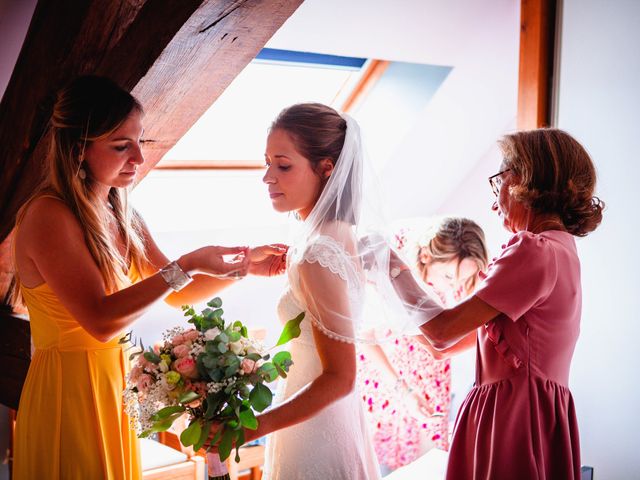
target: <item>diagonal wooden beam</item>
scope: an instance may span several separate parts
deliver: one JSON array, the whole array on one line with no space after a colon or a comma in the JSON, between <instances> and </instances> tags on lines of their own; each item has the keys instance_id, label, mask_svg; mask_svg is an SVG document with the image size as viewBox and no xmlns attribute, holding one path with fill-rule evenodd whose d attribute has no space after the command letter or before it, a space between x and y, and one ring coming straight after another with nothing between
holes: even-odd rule
<instances>
[{"instance_id":1,"label":"diagonal wooden beam","mask_svg":"<svg viewBox=\"0 0 640 480\"><path fill-rule=\"evenodd\" d=\"M146 159L142 174L146 174L207 109L304 0L297 0L39 0L24 44L0 106L0 144L3 150L0 156L0 242L12 231L17 211L42 178L53 92L77 74L92 73L109 76L131 91L141 100L146 109L144 151Z\"/></svg>"}]
</instances>

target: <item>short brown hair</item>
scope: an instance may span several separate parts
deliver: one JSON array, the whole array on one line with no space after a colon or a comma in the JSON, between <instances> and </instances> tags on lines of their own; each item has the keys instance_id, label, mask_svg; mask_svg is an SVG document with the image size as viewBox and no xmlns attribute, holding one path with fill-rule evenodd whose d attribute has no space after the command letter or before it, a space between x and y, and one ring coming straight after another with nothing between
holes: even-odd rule
<instances>
[{"instance_id":1,"label":"short brown hair","mask_svg":"<svg viewBox=\"0 0 640 480\"><path fill-rule=\"evenodd\" d=\"M568 232L577 236L585 236L596 229L601 222L604 203L594 195L596 180L596 172L592 160L582 145L566 132L553 128L543 128L506 135L498 143L504 157L505 166L519 179L519 183L511 186L509 193L518 201L539 213L550 213L559 215Z\"/></svg>"}]
</instances>

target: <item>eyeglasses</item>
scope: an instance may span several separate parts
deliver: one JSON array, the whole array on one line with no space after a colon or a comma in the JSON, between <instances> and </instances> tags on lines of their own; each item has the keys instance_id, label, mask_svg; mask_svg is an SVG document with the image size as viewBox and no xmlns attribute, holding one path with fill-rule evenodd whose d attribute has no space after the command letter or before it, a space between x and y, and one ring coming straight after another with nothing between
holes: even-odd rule
<instances>
[{"instance_id":1,"label":"eyeglasses","mask_svg":"<svg viewBox=\"0 0 640 480\"><path fill-rule=\"evenodd\" d=\"M502 175L512 169L508 168L493 175L488 178L491 188L493 192L496 197L499 196L500 188L502 181Z\"/></svg>"}]
</instances>

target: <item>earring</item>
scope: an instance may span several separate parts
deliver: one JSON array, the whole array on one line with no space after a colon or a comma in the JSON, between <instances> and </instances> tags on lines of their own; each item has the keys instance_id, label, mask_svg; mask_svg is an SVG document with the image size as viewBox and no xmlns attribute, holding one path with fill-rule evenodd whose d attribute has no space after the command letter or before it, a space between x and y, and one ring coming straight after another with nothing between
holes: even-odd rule
<instances>
[{"instance_id":1,"label":"earring","mask_svg":"<svg viewBox=\"0 0 640 480\"><path fill-rule=\"evenodd\" d=\"M85 180L87 175L86 176L86 171L82 166L83 162L81 162L77 172L77 177L81 179L81 180Z\"/></svg>"}]
</instances>

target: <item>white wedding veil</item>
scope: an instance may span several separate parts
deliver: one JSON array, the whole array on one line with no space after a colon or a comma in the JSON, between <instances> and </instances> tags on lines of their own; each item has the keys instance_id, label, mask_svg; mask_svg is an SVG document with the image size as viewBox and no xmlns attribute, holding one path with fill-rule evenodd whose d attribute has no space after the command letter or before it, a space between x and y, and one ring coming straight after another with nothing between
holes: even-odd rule
<instances>
[{"instance_id":1,"label":"white wedding veil","mask_svg":"<svg viewBox=\"0 0 640 480\"><path fill-rule=\"evenodd\" d=\"M304 221L298 222L289 253L289 277L292 290L317 328L331 337L350 343L381 343L405 335L418 333L412 314L416 312L415 306L404 305L394 290L389 273L389 266L391 242L383 209L383 195L370 164L365 158L359 124L351 117L343 113L346 128L342 149L333 169L312 211ZM420 306L421 312L431 304L427 301Z\"/></svg>"}]
</instances>

